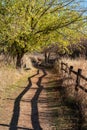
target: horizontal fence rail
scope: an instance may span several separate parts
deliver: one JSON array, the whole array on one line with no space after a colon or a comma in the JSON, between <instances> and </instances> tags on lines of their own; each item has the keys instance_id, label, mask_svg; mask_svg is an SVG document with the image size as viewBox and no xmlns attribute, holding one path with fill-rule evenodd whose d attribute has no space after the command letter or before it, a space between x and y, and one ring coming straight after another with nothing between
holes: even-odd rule
<instances>
[{"instance_id":1,"label":"horizontal fence rail","mask_svg":"<svg viewBox=\"0 0 87 130\"><path fill-rule=\"evenodd\" d=\"M72 73L75 75L76 75L75 88L76 91L78 91L78 87L79 88L85 92L87 92L87 89L83 87L80 83L81 79L85 80L86 82L87 80L87 78L83 75L82 74L82 69L78 69L78 71L73 70L73 66L71 66L69 67L67 63L61 62L61 67L62 73L63 75L63 72L67 73L70 77Z\"/></svg>"}]
</instances>

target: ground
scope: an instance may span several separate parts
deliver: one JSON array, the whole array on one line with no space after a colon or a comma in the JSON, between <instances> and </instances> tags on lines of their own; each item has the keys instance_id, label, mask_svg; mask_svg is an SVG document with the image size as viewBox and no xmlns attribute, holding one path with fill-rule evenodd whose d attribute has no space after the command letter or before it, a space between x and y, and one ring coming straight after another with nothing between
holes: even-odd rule
<instances>
[{"instance_id":1,"label":"ground","mask_svg":"<svg viewBox=\"0 0 87 130\"><path fill-rule=\"evenodd\" d=\"M49 75L43 68L42 70L40 69L38 70L37 68L37 72L35 69L35 72L32 76L28 78L28 82L27 86L25 86L19 89L12 94L11 95L10 97L7 96L3 101L0 117L0 130L35 130L43 130L41 129L47 130L51 130L53 126L50 126L50 112L48 110L47 101L47 97L45 89L46 86L45 85L47 81L47 79L45 78L49 77Z\"/></svg>"},{"instance_id":2,"label":"ground","mask_svg":"<svg viewBox=\"0 0 87 130\"><path fill-rule=\"evenodd\" d=\"M25 82L21 85L14 91L5 97L3 98L0 110L0 130L80 130L77 124L78 124L78 111L74 110L74 109L72 106L72 104L70 104L64 101L64 91L60 84L63 82L60 80L58 80L58 76L48 71L43 68L38 68L33 71L31 76L29 76L25 84ZM56 82L56 86L55 85Z\"/></svg>"}]
</instances>

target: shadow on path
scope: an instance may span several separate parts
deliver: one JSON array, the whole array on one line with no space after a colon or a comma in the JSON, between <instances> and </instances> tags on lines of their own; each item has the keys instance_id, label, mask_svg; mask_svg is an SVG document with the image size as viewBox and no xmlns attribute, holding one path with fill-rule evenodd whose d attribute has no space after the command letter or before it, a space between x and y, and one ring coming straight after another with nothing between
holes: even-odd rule
<instances>
[{"instance_id":1,"label":"shadow on path","mask_svg":"<svg viewBox=\"0 0 87 130\"><path fill-rule=\"evenodd\" d=\"M42 90L43 90L43 86L41 84L42 79L47 75L47 74L44 69L41 69L43 73L44 74L40 77L39 78L37 84L38 88L34 96L31 101L31 109L32 107L31 116L32 125L34 129L35 130L42 130L42 129L39 122L38 108L38 99Z\"/></svg>"},{"instance_id":2,"label":"shadow on path","mask_svg":"<svg viewBox=\"0 0 87 130\"><path fill-rule=\"evenodd\" d=\"M28 84L26 88L21 92L15 100L14 104L13 113L9 126L8 124L0 124L0 126L4 127L8 127L9 130L19 130L17 129L24 130L42 130L41 126L40 125L39 119L38 104L38 100L41 93L43 89L43 86L41 84L42 80L47 74L43 68L41 69L38 69L36 74L28 78L29 83ZM31 120L33 128L33 129L23 127L19 126L18 127L18 122L20 114L20 102L22 101L22 97L31 89L32 85L32 83L31 78L36 77L34 76L39 75L39 70L40 70L44 73L41 74L43 75L39 77L37 82L36 84L38 87L35 94L31 100L30 103L31 101ZM9 100L14 100L12 99L11 99Z\"/></svg>"},{"instance_id":3,"label":"shadow on path","mask_svg":"<svg viewBox=\"0 0 87 130\"><path fill-rule=\"evenodd\" d=\"M32 129L22 127L16 127L17 129L24 130L34 130ZM4 124L0 124L0 126L6 127L10 127L10 125ZM14 129L13 128L13 130L14 130Z\"/></svg>"},{"instance_id":4,"label":"shadow on path","mask_svg":"<svg viewBox=\"0 0 87 130\"><path fill-rule=\"evenodd\" d=\"M12 118L10 123L10 127L9 130L17 130L17 127L20 113L20 102L22 98L26 93L28 90L29 92L29 88L30 89L32 85L31 78L32 78L39 74L39 69L36 74L28 78L29 82L28 86L21 92L19 96L15 99L13 113ZM31 129L26 129L29 130Z\"/></svg>"}]
</instances>

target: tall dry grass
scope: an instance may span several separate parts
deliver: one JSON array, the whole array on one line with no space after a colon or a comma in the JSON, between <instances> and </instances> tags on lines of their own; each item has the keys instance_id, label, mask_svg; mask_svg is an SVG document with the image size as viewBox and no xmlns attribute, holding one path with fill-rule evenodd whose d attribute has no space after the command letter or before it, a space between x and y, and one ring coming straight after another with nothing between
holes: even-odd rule
<instances>
[{"instance_id":1,"label":"tall dry grass","mask_svg":"<svg viewBox=\"0 0 87 130\"><path fill-rule=\"evenodd\" d=\"M84 91L78 87L78 91L75 90L76 80L76 75L72 73L71 75L71 79L68 74L61 75L61 77L63 80L63 85L66 90L66 94L69 99L74 99L78 105L82 115L82 129L86 130L87 128L87 92ZM62 60L63 62L68 64L68 67L73 66L73 69L76 71L78 71L78 68L82 69L82 76L83 74L86 78L87 76L87 60L86 60L83 58L74 59L66 58L62 58L60 62L61 63ZM80 81L80 85L82 85L86 90L87 88L87 81L86 81L82 79ZM62 70L58 71L61 73L59 74L62 74L61 71ZM59 66L60 69L60 65Z\"/></svg>"},{"instance_id":2,"label":"tall dry grass","mask_svg":"<svg viewBox=\"0 0 87 130\"><path fill-rule=\"evenodd\" d=\"M35 71L35 68L34 70L32 64L30 64L31 66L30 67L31 69L30 70L26 70L20 69L18 70L16 69L14 64L10 64L10 65L5 63L5 62L4 58L0 55L0 105L2 103L3 99L7 94L8 89L10 94L13 88L14 89L15 89L14 86L16 87L15 84L20 81L21 82L25 77L28 78L28 76L32 75Z\"/></svg>"}]
</instances>

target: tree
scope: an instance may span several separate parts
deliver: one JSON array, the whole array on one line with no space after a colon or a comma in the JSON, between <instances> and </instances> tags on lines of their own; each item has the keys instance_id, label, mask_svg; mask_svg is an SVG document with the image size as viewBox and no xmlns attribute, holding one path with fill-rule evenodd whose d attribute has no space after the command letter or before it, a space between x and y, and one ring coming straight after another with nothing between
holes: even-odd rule
<instances>
[{"instance_id":1,"label":"tree","mask_svg":"<svg viewBox=\"0 0 87 130\"><path fill-rule=\"evenodd\" d=\"M80 28L78 33L78 26L79 24L82 26L84 22L82 15L84 12L84 10L78 11L77 8L78 3L73 0L62 0L61 2L57 0L20 0L22 1L14 0L2 0L0 4L0 14L1 22L0 35L1 37L0 42L0 46L8 53L12 56L14 57L16 56L17 57L17 61L16 65L17 67L21 67L21 59L25 53L29 51L30 52L34 50L41 50L43 46L47 46L52 43L55 42L57 42L64 45L65 46L73 39L79 40L82 32ZM73 35L75 31L75 35L72 37L72 33ZM80 0L77 1L80 2ZM78 34L78 39L77 37ZM2 10L3 8L3 12Z\"/></svg>"}]
</instances>

